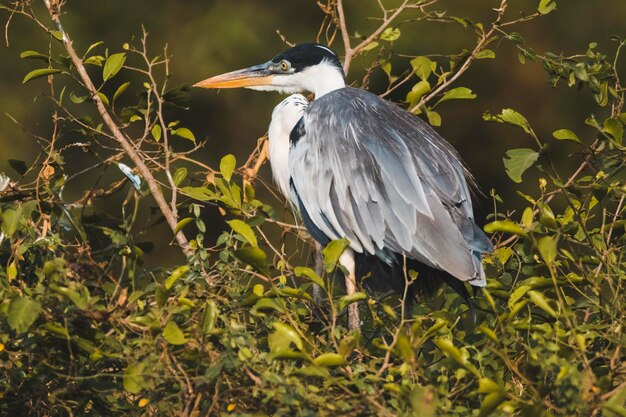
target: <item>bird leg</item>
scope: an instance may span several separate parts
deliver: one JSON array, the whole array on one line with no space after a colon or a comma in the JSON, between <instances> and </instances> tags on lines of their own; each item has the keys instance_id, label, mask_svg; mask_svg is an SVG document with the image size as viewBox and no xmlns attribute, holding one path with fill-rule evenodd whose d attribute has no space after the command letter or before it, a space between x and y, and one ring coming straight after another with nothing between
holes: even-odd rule
<instances>
[{"instance_id":1,"label":"bird leg","mask_svg":"<svg viewBox=\"0 0 626 417\"><path fill-rule=\"evenodd\" d=\"M314 269L317 274L321 277L324 272L324 258L322 252L323 248L321 244L316 241L314 244L314 251L313 255L314 261ZM314 285L313 288L313 299L316 304L321 304L323 296L320 286Z\"/></svg>"},{"instance_id":2,"label":"bird leg","mask_svg":"<svg viewBox=\"0 0 626 417\"><path fill-rule=\"evenodd\" d=\"M347 295L353 295L356 291L356 278L354 252L348 247L340 257L339 262L349 271L345 278L346 290ZM348 325L351 330L360 330L360 326L361 324L358 307L358 303L355 302L348 305Z\"/></svg>"}]
</instances>

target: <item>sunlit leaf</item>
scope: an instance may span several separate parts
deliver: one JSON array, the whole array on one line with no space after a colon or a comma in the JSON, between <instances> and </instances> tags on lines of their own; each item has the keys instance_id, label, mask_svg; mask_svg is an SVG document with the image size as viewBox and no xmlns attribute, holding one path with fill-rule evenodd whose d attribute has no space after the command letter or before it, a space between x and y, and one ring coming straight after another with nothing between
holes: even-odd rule
<instances>
[{"instance_id":1,"label":"sunlit leaf","mask_svg":"<svg viewBox=\"0 0 626 417\"><path fill-rule=\"evenodd\" d=\"M215 194L211 190L206 187L184 187L179 189L181 193L200 201L207 201L211 200L215 198Z\"/></svg>"},{"instance_id":2,"label":"sunlit leaf","mask_svg":"<svg viewBox=\"0 0 626 417\"><path fill-rule=\"evenodd\" d=\"M306 267L300 267L295 267L294 271L295 275L301 277L305 277L319 286L325 290L325 284L323 280L315 271L310 268Z\"/></svg>"},{"instance_id":3,"label":"sunlit leaf","mask_svg":"<svg viewBox=\"0 0 626 417\"><path fill-rule=\"evenodd\" d=\"M188 170L187 172L187 168L183 167L179 167L175 172L173 176L173 180L176 186L180 185L184 180L187 176Z\"/></svg>"},{"instance_id":4,"label":"sunlit leaf","mask_svg":"<svg viewBox=\"0 0 626 417\"><path fill-rule=\"evenodd\" d=\"M499 115L494 116L487 112L483 116L484 119L488 121L492 121L509 124L515 126L522 128L525 132L530 134L531 130L530 125L525 117L513 109L508 108L503 110Z\"/></svg>"},{"instance_id":5,"label":"sunlit leaf","mask_svg":"<svg viewBox=\"0 0 626 417\"><path fill-rule=\"evenodd\" d=\"M349 305L356 302L367 299L367 295L363 292L357 292L341 297L338 302L340 310L344 309Z\"/></svg>"},{"instance_id":6,"label":"sunlit leaf","mask_svg":"<svg viewBox=\"0 0 626 417\"><path fill-rule=\"evenodd\" d=\"M475 59L494 59L496 56L494 51L489 49L482 49L477 55L476 53Z\"/></svg>"},{"instance_id":7,"label":"sunlit leaf","mask_svg":"<svg viewBox=\"0 0 626 417\"><path fill-rule=\"evenodd\" d=\"M40 303L27 297L16 296L11 301L8 308L8 313L7 320L9 327L18 333L26 332L39 316L42 309Z\"/></svg>"},{"instance_id":8,"label":"sunlit leaf","mask_svg":"<svg viewBox=\"0 0 626 417\"><path fill-rule=\"evenodd\" d=\"M51 68L44 68L40 69L37 69L30 72L25 76L22 82L22 84L24 84L29 81L42 77L55 74L61 73L65 72L61 69Z\"/></svg>"},{"instance_id":9,"label":"sunlit leaf","mask_svg":"<svg viewBox=\"0 0 626 417\"><path fill-rule=\"evenodd\" d=\"M410 63L414 71L418 77L422 80L426 80L432 72L434 64L428 57L420 56L411 60Z\"/></svg>"},{"instance_id":10,"label":"sunlit leaf","mask_svg":"<svg viewBox=\"0 0 626 417\"><path fill-rule=\"evenodd\" d=\"M566 129L560 129L553 132L553 137L559 140L568 140L573 141L578 143L582 143L576 134L570 130Z\"/></svg>"},{"instance_id":11,"label":"sunlit leaf","mask_svg":"<svg viewBox=\"0 0 626 417\"><path fill-rule=\"evenodd\" d=\"M50 56L35 51L27 50L29 51L25 51L20 54L20 58L25 59L39 59L44 61L47 62L50 60Z\"/></svg>"},{"instance_id":12,"label":"sunlit leaf","mask_svg":"<svg viewBox=\"0 0 626 417\"><path fill-rule=\"evenodd\" d=\"M546 313L553 317L553 318L557 318L557 314L555 310L551 307L548 301L542 293L534 290L530 290L527 294L532 302L538 307Z\"/></svg>"},{"instance_id":13,"label":"sunlit leaf","mask_svg":"<svg viewBox=\"0 0 626 417\"><path fill-rule=\"evenodd\" d=\"M398 39L401 35L400 29L398 28L393 28L387 27L380 36L380 39L387 41L394 41Z\"/></svg>"},{"instance_id":14,"label":"sunlit leaf","mask_svg":"<svg viewBox=\"0 0 626 417\"><path fill-rule=\"evenodd\" d=\"M345 359L342 355L335 353L325 353L315 358L312 362L314 365L319 366L329 367L340 366L346 365L347 363Z\"/></svg>"},{"instance_id":15,"label":"sunlit leaf","mask_svg":"<svg viewBox=\"0 0 626 417\"><path fill-rule=\"evenodd\" d=\"M614 140L621 145L624 132L624 127L620 121L614 118L607 118L604 123L604 128L607 133L611 135Z\"/></svg>"},{"instance_id":16,"label":"sunlit leaf","mask_svg":"<svg viewBox=\"0 0 626 417\"><path fill-rule=\"evenodd\" d=\"M290 326L284 323L276 321L272 323L272 327L281 335L296 346L300 350L304 349L303 342L299 334Z\"/></svg>"},{"instance_id":17,"label":"sunlit leaf","mask_svg":"<svg viewBox=\"0 0 626 417\"><path fill-rule=\"evenodd\" d=\"M324 248L323 253L325 261L325 268L326 272L331 272L335 269L340 257L349 244L348 240L344 238L332 241Z\"/></svg>"},{"instance_id":18,"label":"sunlit leaf","mask_svg":"<svg viewBox=\"0 0 626 417\"><path fill-rule=\"evenodd\" d=\"M142 363L128 365L124 372L123 377L123 386L125 390L132 394L136 394L140 392L145 385L145 380L143 375L145 370L145 365L142 361Z\"/></svg>"},{"instance_id":19,"label":"sunlit leaf","mask_svg":"<svg viewBox=\"0 0 626 417\"><path fill-rule=\"evenodd\" d=\"M439 113L435 111L429 110L426 113L429 124L433 126L440 126L441 124L441 117Z\"/></svg>"},{"instance_id":20,"label":"sunlit leaf","mask_svg":"<svg viewBox=\"0 0 626 417\"><path fill-rule=\"evenodd\" d=\"M106 81L110 79L118 73L122 68L125 62L126 58L126 53L117 53L109 56L106 61L104 65L103 72L102 76L104 81Z\"/></svg>"},{"instance_id":21,"label":"sunlit leaf","mask_svg":"<svg viewBox=\"0 0 626 417\"><path fill-rule=\"evenodd\" d=\"M190 130L186 128L183 127L175 129L172 130L172 134L186 139L191 141L195 143L196 140L194 135L191 130Z\"/></svg>"},{"instance_id":22,"label":"sunlit leaf","mask_svg":"<svg viewBox=\"0 0 626 417\"><path fill-rule=\"evenodd\" d=\"M164 285L165 289L167 290L171 289L176 282L186 274L189 270L190 269L188 265L183 265L178 267L168 276L169 277L165 280Z\"/></svg>"},{"instance_id":23,"label":"sunlit leaf","mask_svg":"<svg viewBox=\"0 0 626 417\"><path fill-rule=\"evenodd\" d=\"M203 316L201 324L202 333L205 335L210 334L216 324L219 313L216 302L213 300L208 300L205 304Z\"/></svg>"},{"instance_id":24,"label":"sunlit leaf","mask_svg":"<svg viewBox=\"0 0 626 417\"><path fill-rule=\"evenodd\" d=\"M161 138L162 134L162 130L161 126L157 123L152 127L151 132L152 136L156 142L159 142Z\"/></svg>"},{"instance_id":25,"label":"sunlit leaf","mask_svg":"<svg viewBox=\"0 0 626 417\"><path fill-rule=\"evenodd\" d=\"M556 6L557 5L555 0L541 0L537 8L538 12L543 15L547 14L554 10Z\"/></svg>"},{"instance_id":26,"label":"sunlit leaf","mask_svg":"<svg viewBox=\"0 0 626 417\"><path fill-rule=\"evenodd\" d=\"M412 87L411 91L407 92L406 101L412 105L417 104L423 95L427 94L431 89L429 82L425 80L421 80Z\"/></svg>"},{"instance_id":27,"label":"sunlit leaf","mask_svg":"<svg viewBox=\"0 0 626 417\"><path fill-rule=\"evenodd\" d=\"M476 98L476 94L473 93L469 88L463 87L457 87L446 92L442 98L437 102L439 103L455 99L472 99Z\"/></svg>"},{"instance_id":28,"label":"sunlit leaf","mask_svg":"<svg viewBox=\"0 0 626 417\"><path fill-rule=\"evenodd\" d=\"M246 223L240 220L236 219L228 221L227 222L235 232L242 236L245 240L247 242L254 247L258 246L257 238L252 228Z\"/></svg>"},{"instance_id":29,"label":"sunlit leaf","mask_svg":"<svg viewBox=\"0 0 626 417\"><path fill-rule=\"evenodd\" d=\"M551 265L554 261L556 257L557 251L557 244L555 239L551 236L545 236L540 238L537 244L537 248L542 258L546 263L546 264Z\"/></svg>"},{"instance_id":30,"label":"sunlit leaf","mask_svg":"<svg viewBox=\"0 0 626 417\"><path fill-rule=\"evenodd\" d=\"M182 331L179 327L175 322L170 320L165 327L162 334L166 341L173 345L181 345L186 343L187 341Z\"/></svg>"},{"instance_id":31,"label":"sunlit leaf","mask_svg":"<svg viewBox=\"0 0 626 417\"><path fill-rule=\"evenodd\" d=\"M511 149L506 152L506 156L503 160L506 171L509 177L516 183L521 183L523 173L535 163L539 157L539 153L531 149L525 148L520 148L518 149Z\"/></svg>"},{"instance_id":32,"label":"sunlit leaf","mask_svg":"<svg viewBox=\"0 0 626 417\"><path fill-rule=\"evenodd\" d=\"M226 181L230 181L231 177L236 165L236 160L234 155L230 154L223 157L220 162L220 172Z\"/></svg>"},{"instance_id":33,"label":"sunlit leaf","mask_svg":"<svg viewBox=\"0 0 626 417\"><path fill-rule=\"evenodd\" d=\"M120 95L130 86L130 82L126 82L122 84L121 84L115 92L113 96L113 97L112 101L115 102Z\"/></svg>"},{"instance_id":34,"label":"sunlit leaf","mask_svg":"<svg viewBox=\"0 0 626 417\"><path fill-rule=\"evenodd\" d=\"M516 223L506 220L499 220L489 223L484 226L484 230L488 233L492 233L501 232L514 234L524 236L528 233L523 228Z\"/></svg>"}]
</instances>

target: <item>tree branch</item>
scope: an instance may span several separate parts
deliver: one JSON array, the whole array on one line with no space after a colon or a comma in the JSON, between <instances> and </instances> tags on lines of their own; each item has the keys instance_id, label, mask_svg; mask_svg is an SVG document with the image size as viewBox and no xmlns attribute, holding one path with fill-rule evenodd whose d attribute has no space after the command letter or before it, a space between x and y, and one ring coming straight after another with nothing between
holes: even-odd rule
<instances>
[{"instance_id":1,"label":"tree branch","mask_svg":"<svg viewBox=\"0 0 626 417\"><path fill-rule=\"evenodd\" d=\"M135 165L148 185L149 189L159 208L173 232L175 231L178 220L176 215L169 206L157 182L151 172L146 165L138 150L135 149L130 139L125 136L111 116L99 96L98 91L88 74L82 60L76 53L73 47L72 42L63 29L59 18L60 12L60 5L59 0L44 0L45 5L48 10L52 20L56 27L62 34L62 42L80 77L90 94L91 98L95 104L103 121L112 134L115 141L118 142ZM192 253L187 240L182 231L178 231L175 236L178 243L182 249L184 254L188 257Z\"/></svg>"}]
</instances>

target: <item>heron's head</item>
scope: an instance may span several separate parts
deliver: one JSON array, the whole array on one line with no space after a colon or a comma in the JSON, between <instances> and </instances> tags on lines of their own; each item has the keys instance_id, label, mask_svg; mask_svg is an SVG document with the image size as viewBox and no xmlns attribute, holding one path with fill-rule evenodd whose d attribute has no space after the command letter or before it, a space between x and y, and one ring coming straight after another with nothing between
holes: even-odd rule
<instances>
[{"instance_id":1,"label":"heron's head","mask_svg":"<svg viewBox=\"0 0 626 417\"><path fill-rule=\"evenodd\" d=\"M243 69L215 76L195 84L195 87L219 89L244 87L264 91L277 91L283 93L312 92L318 97L328 92L345 86L343 69L337 55L330 49L320 44L314 43L303 43L295 46L277 55L268 62Z\"/></svg>"}]
</instances>

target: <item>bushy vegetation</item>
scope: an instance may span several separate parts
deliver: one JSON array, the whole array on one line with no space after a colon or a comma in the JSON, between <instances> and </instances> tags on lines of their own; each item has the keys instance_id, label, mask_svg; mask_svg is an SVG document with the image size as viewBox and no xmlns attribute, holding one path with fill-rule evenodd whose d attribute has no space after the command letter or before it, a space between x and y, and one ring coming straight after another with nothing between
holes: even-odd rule
<instances>
[{"instance_id":1,"label":"bushy vegetation","mask_svg":"<svg viewBox=\"0 0 626 417\"><path fill-rule=\"evenodd\" d=\"M242 165L231 155L224 156L219 167L207 167L193 157L203 143L171 115L184 106L189 87L168 87L168 50L150 55L146 33L119 46L96 42L85 51L75 51L69 35L64 32L59 1L3 1L1 5L13 19L27 19L50 35L50 45L35 45L20 56L33 62L24 82L39 82L52 106L50 137L31 136L42 148L37 161L10 161L14 171L0 175L0 413L13 416L102 415L199 415L410 416L626 416L625 313L625 198L624 91L617 68L624 39L604 40L613 52L605 56L594 42L574 57L534 51L519 32L527 22L555 12L556 1L544 0L523 15L510 17L503 0L490 22L478 23L437 10L437 1L406 1L397 9L386 10L378 30L364 37L350 38L341 2L319 3L327 15L320 32L336 38L334 46L345 51L348 65L352 58L364 54L372 62L367 74L382 70L389 77L389 92L401 85L413 85L403 104L435 126L443 123L436 108L451 100L475 98L470 88L458 85L459 78L476 59L496 59L498 42L511 42L519 49L519 65L543 65L555 95L566 88L578 88L594 98L597 108L585 121L587 127L575 133L555 120L553 133L533 130L533 114L521 115L506 104L483 117L489 122L503 123L528 134L529 147L508 150L502 169L523 192L524 207L511 207L492 191L493 210L484 229L492 234L497 250L485 259L489 286L475 297L477 324L473 323L461 298L446 288L405 312L402 296L389 297L361 292L346 297L336 266L346 242L333 241L315 262L306 260L313 242L287 209L270 201L258 171L267 154L264 140ZM454 55L404 58L411 69L400 73L392 68L393 44L402 34L397 22L410 11L413 25L425 20L461 25L475 40L475 48ZM142 260L152 244L168 245L187 257L182 265L147 268ZM205 239L207 207L217 207L229 226L215 242ZM170 224L171 236L151 244L142 240L146 229L159 222ZM364 320L361 332L347 330L346 306L357 302ZM65 159L67 151L84 148L85 167L78 171ZM98 187L80 189L75 183L83 175L101 175ZM108 208L106 200L116 193L127 193L121 207ZM575 162L573 169L554 164L564 153ZM78 198L64 198L67 187L78 187ZM152 207L149 218L139 214L144 206Z\"/></svg>"}]
</instances>

